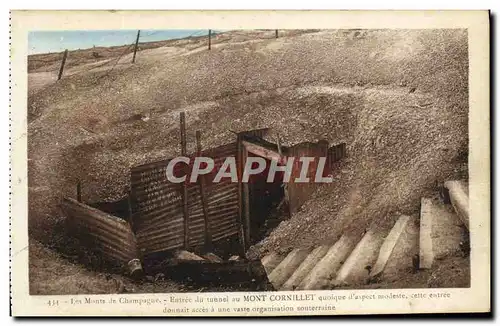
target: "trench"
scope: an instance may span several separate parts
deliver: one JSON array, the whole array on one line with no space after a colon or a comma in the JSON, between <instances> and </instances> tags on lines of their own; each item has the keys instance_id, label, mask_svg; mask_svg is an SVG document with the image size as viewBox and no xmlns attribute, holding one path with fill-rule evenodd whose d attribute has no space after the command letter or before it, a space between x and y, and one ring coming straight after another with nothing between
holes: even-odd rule
<instances>
[{"instance_id":1,"label":"trench","mask_svg":"<svg viewBox=\"0 0 500 326\"><path fill-rule=\"evenodd\" d=\"M204 292L237 291L268 291L272 289L260 260L254 261L243 260L231 261L230 257L238 254L239 236L234 236L213 242L213 247L211 252L222 258L223 262L219 263L194 261L177 261L173 250L158 252L141 257L143 272L137 278L131 277L135 284L140 287L147 284L155 284L167 279L176 283L181 288L191 291ZM58 250L71 261L84 265L95 271L114 274L129 274L124 266L112 260L103 258L99 253L92 251L93 243L87 243L72 232L79 232L67 226L61 225L62 231L65 235L64 239L70 239ZM109 214L127 221L129 220L129 198L125 197L116 201L87 203L90 206ZM207 252L205 246L200 246L188 249L192 253L202 256Z\"/></svg>"},{"instance_id":2,"label":"trench","mask_svg":"<svg viewBox=\"0 0 500 326\"><path fill-rule=\"evenodd\" d=\"M271 160L263 158L266 160L266 169L261 173L249 176L248 187L249 198L248 207L250 226L249 224L250 245L256 244L270 234L272 230L278 226L280 222L288 217L288 204L285 202L283 177L284 173L280 171L276 172L272 182L267 182L270 164ZM128 196L115 201L90 203L89 205L111 215L118 217L126 221L130 221L129 210ZM224 239L218 240L213 242L211 251L224 260L228 260L231 256L238 255L239 236L235 235ZM158 253L147 257L148 266L152 266L162 260L172 258L168 253ZM203 254L205 250L203 246L193 247L192 251L198 254Z\"/></svg>"},{"instance_id":3,"label":"trench","mask_svg":"<svg viewBox=\"0 0 500 326\"><path fill-rule=\"evenodd\" d=\"M219 264L201 264L195 261L188 261L180 264L175 261L174 251L155 252L141 258L146 280L155 280L159 276L167 275L169 279L191 287L213 291L220 290L223 283L223 288L235 291L250 291L269 290L269 282L260 260L252 261L245 259L238 261L229 261L230 257L239 255L240 240L239 234L213 242L210 251L221 258L223 262ZM249 246L257 243L269 235L272 230L283 220L288 217L288 208L285 202L283 177L285 172L277 171L271 182L267 182L271 160L263 157L266 162L266 168L259 174L251 175L246 185L248 193L248 203L243 203L243 209L248 209L249 223L248 228L249 236ZM116 201L90 203L89 205L111 215L118 217L126 221L130 221L129 204L129 197L124 197ZM202 245L188 249L201 257L207 253L207 248ZM115 267L101 262L97 267L101 270L110 270ZM249 156L258 156L250 153Z\"/></svg>"},{"instance_id":4,"label":"trench","mask_svg":"<svg viewBox=\"0 0 500 326\"><path fill-rule=\"evenodd\" d=\"M285 171L276 171L271 175L272 160L278 160L283 164L282 158L307 156L325 157L329 168L345 154L345 143L330 146L327 141L321 140L316 143L308 142L300 143L290 147L283 147L267 142L261 136L245 135L241 141L241 155L246 169L249 158L259 158L264 161L260 163L254 161L251 168L255 171L259 164L264 164L263 170L256 174L251 174L248 181L243 181L239 188L238 216L242 217L238 224L239 231L232 236L226 236L213 242L209 241L211 232L205 232L205 241L192 241L200 244L194 247L190 246L186 251L204 258L200 260L196 257L183 256L183 250L176 245L177 250L148 251L132 253L134 259L127 257L128 263L122 266L125 272L135 274L134 270L130 268L130 263L138 258L141 262L142 268L138 278L147 282L155 282L159 276L196 288L216 290L223 286L236 290L269 290L270 283L260 259L253 260L246 256L249 248L267 237L283 221L289 219L293 210L297 210L307 199L317 186L312 183L301 184L284 182ZM101 211L127 221L135 234L134 224L131 220L131 199L126 196L114 202L96 202L87 204ZM109 270L108 264L97 256L97 263L92 265L94 270ZM296 165L295 161L292 166L292 179L302 174L302 163ZM316 176L317 163L312 163L304 170L308 176ZM168 236L179 231L179 225L165 231ZM209 252L221 258L214 260L206 257ZM97 243L89 243L89 248L99 246ZM179 239L176 234L174 241ZM212 224L211 231L216 224Z\"/></svg>"}]
</instances>

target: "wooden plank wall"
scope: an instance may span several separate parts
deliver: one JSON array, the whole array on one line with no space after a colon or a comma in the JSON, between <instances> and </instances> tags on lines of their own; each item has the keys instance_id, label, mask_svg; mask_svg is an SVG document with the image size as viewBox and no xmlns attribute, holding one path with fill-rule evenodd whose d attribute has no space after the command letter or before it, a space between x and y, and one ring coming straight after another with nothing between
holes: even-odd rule
<instances>
[{"instance_id":1,"label":"wooden plank wall","mask_svg":"<svg viewBox=\"0 0 500 326\"><path fill-rule=\"evenodd\" d=\"M182 185L169 182L166 176L166 170L169 160L160 161L131 168L132 217L139 247L143 254L147 254L184 247L184 224L182 194ZM213 183L212 181L226 157L236 157L236 142L201 152L203 156L214 158L216 169L204 177L205 182L204 186L207 208L209 230L205 229L205 220L201 195L201 187L199 182L194 183L186 182L188 197L188 248L207 244L205 234L209 231L214 242L237 234L239 229L238 212L238 183L232 183L229 178L222 179L220 183ZM193 157L188 168L187 180L189 180L194 160ZM182 168L182 164L176 164L175 176Z\"/></svg>"},{"instance_id":2,"label":"wooden plank wall","mask_svg":"<svg viewBox=\"0 0 500 326\"><path fill-rule=\"evenodd\" d=\"M81 203L74 199L70 198L64 198L62 202L61 207L67 217L68 223L73 230L74 235L77 237L90 249L101 254L106 261L119 262L123 265L127 265L131 260L139 258L135 236L128 222L120 218L103 212L97 209Z\"/></svg>"},{"instance_id":3,"label":"wooden plank wall","mask_svg":"<svg viewBox=\"0 0 500 326\"><path fill-rule=\"evenodd\" d=\"M320 157L327 157L323 176L325 176L336 167L336 163L346 155L346 144L342 143L328 148L328 143L324 141L320 141L315 143L306 142L295 145L287 149L286 155L290 157L295 157L291 178L287 187L289 199L290 210L290 214L297 212L299 208L303 205L305 201L311 197L312 193L322 185L321 183L315 183L314 181ZM303 156L315 157L315 161L310 163L307 175L309 178L309 183L296 183L294 179L299 177L302 166L302 163L298 160Z\"/></svg>"}]
</instances>

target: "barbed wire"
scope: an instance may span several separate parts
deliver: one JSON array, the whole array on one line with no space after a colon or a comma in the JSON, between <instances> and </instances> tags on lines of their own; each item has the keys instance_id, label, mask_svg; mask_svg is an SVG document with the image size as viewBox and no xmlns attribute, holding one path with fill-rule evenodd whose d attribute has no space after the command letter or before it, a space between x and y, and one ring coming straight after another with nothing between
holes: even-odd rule
<instances>
[{"instance_id":1,"label":"barbed wire","mask_svg":"<svg viewBox=\"0 0 500 326\"><path fill-rule=\"evenodd\" d=\"M264 31L256 30L233 30L231 31L221 31L217 33L222 34L229 34L233 35L242 36L252 37L252 35L249 35L249 32L258 32L256 33L263 32L274 32L274 30L268 30Z\"/></svg>"},{"instance_id":2,"label":"barbed wire","mask_svg":"<svg viewBox=\"0 0 500 326\"><path fill-rule=\"evenodd\" d=\"M170 40L175 40L192 37L205 32L205 30L199 30L195 32L186 36L182 36L177 38L166 38L165 41ZM152 32L142 35L140 35L140 39L149 37L160 33L164 31L161 30L160 31L156 31ZM206 32L206 35L208 35L208 32Z\"/></svg>"},{"instance_id":3,"label":"barbed wire","mask_svg":"<svg viewBox=\"0 0 500 326\"><path fill-rule=\"evenodd\" d=\"M99 80L107 76L111 73L118 63L123 56L124 56L127 51L129 51L132 46L135 46L135 42L131 44L126 48L125 49L117 59L113 65L106 73L99 77Z\"/></svg>"},{"instance_id":4,"label":"barbed wire","mask_svg":"<svg viewBox=\"0 0 500 326\"><path fill-rule=\"evenodd\" d=\"M61 59L62 58L46 59L38 59L28 58L28 61L31 62L39 62L48 63L56 61L60 61Z\"/></svg>"},{"instance_id":5,"label":"barbed wire","mask_svg":"<svg viewBox=\"0 0 500 326\"><path fill-rule=\"evenodd\" d=\"M65 76L72 76L88 72L93 70L99 68L103 67L109 64L113 61L113 58L107 60L98 64L92 66L86 69L81 70Z\"/></svg>"},{"instance_id":6,"label":"barbed wire","mask_svg":"<svg viewBox=\"0 0 500 326\"><path fill-rule=\"evenodd\" d=\"M112 65L102 76L98 77L98 80L108 76L115 68L124 55L130 51L133 46L135 46L135 41L125 46L125 48L117 58L106 59L103 63L92 64L92 66L67 75L65 76L72 76L82 74L112 64ZM254 29L256 30L228 30L224 31L218 30L211 30L212 36L218 35L222 35L227 33L232 35L241 36L252 37L248 32L268 32L275 31L271 29L261 30ZM63 54L61 53L51 53L55 58L28 58L28 63L32 63L36 67L37 63L50 64L50 65L59 63L60 59L55 57ZM208 37L209 33L207 28L202 30L198 30L186 36L182 36L178 38L167 38L163 41L174 40L178 40L204 36ZM139 41L144 38L160 34L164 30L156 30L139 36ZM59 67L53 69L45 72L51 72L59 70ZM42 67L32 68L36 70ZM83 63L87 65L87 62Z\"/></svg>"},{"instance_id":7,"label":"barbed wire","mask_svg":"<svg viewBox=\"0 0 500 326\"><path fill-rule=\"evenodd\" d=\"M184 38L189 38L195 36L195 35L200 36L208 35L208 30L200 30ZM205 33L205 32L207 33L202 35L201 33ZM181 37L180 39L182 39ZM198 34L200 35L197 35Z\"/></svg>"},{"instance_id":8,"label":"barbed wire","mask_svg":"<svg viewBox=\"0 0 500 326\"><path fill-rule=\"evenodd\" d=\"M143 36L139 36L142 37L147 37L160 33L160 31L156 31L149 33Z\"/></svg>"}]
</instances>

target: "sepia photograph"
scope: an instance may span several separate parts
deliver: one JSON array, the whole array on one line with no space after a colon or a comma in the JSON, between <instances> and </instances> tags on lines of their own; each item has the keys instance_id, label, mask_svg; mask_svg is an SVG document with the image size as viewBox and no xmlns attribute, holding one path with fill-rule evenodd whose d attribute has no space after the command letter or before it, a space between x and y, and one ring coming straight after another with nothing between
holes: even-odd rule
<instances>
[{"instance_id":1,"label":"sepia photograph","mask_svg":"<svg viewBox=\"0 0 500 326\"><path fill-rule=\"evenodd\" d=\"M133 299L129 294L242 293L244 302L297 301L355 299L356 294L345 290L369 291L364 299L396 299L395 289L436 290L436 297L451 297L444 289L471 290L471 233L480 231L471 219L489 220L489 212L470 217L469 193L475 190L470 174L470 37L468 28L278 28L221 28L213 27L171 28L101 28L97 22L92 29L30 29L27 33L26 73L27 219L29 296L52 296L47 305L76 304L104 304L109 301L92 295L119 294L119 304L155 304L147 299ZM223 302L229 298L221 295L193 301L172 296L165 299L172 303ZM331 314L336 308L329 303L320 307L303 308L303 313ZM287 313L276 308L264 312Z\"/></svg>"}]
</instances>

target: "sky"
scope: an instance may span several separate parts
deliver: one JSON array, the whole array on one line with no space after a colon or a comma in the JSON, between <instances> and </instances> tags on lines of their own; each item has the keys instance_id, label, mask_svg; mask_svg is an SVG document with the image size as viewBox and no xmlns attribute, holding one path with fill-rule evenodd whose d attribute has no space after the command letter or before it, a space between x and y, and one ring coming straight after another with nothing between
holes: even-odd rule
<instances>
[{"instance_id":1,"label":"sky","mask_svg":"<svg viewBox=\"0 0 500 326\"><path fill-rule=\"evenodd\" d=\"M134 43L137 35L137 30L102 30L100 31L34 31L29 33L28 40L29 54L47 53L60 52L66 49L73 50L91 48L94 46L114 46ZM208 35L208 30L141 30L139 42L147 42L183 38L190 36Z\"/></svg>"}]
</instances>

